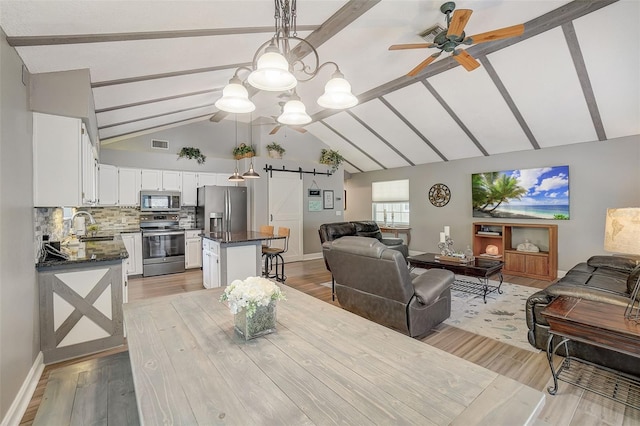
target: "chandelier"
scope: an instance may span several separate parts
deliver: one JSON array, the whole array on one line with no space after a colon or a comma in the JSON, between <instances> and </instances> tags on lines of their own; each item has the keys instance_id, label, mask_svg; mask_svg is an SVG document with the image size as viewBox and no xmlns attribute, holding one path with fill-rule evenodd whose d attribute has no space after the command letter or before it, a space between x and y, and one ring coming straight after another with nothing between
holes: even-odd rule
<instances>
[{"instance_id":1,"label":"chandelier","mask_svg":"<svg viewBox=\"0 0 640 426\"><path fill-rule=\"evenodd\" d=\"M321 69L328 65L333 65L336 69L326 84L324 94L316 101L321 107L331 109L346 109L357 105L358 101L351 91L351 87L335 62L320 63L319 56L313 45L297 36L296 25L296 0L275 0L275 31L273 36L259 47L254 55L251 67L241 67L236 70L228 85L224 87L222 97L214 104L219 110L232 113L246 113L254 111L256 107L249 97L245 82L257 89L276 92L292 90L289 100L283 106L281 115L276 118L278 122L285 125L303 125L313 121L306 112L306 108L298 96L295 89L298 83L308 81L316 77ZM249 72L244 83L239 76L242 71ZM303 56L311 56L311 65L303 61Z\"/></svg>"}]
</instances>

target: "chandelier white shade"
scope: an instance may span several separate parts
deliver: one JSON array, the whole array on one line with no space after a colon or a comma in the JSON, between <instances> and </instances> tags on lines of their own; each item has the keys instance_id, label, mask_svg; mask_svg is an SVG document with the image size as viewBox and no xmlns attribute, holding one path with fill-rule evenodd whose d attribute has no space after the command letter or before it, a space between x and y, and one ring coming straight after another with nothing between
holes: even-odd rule
<instances>
[{"instance_id":1,"label":"chandelier white shade","mask_svg":"<svg viewBox=\"0 0 640 426\"><path fill-rule=\"evenodd\" d=\"M239 72L248 72L245 82L259 90L280 92L294 89L300 83L313 80L326 65L333 65L336 70L331 79L326 85L324 94L316 101L322 108L337 109L345 109L357 105L358 101L351 91L351 87L335 62L320 62L318 52L310 42L297 36L296 24L297 14L297 0L274 0L275 6L274 16L275 20L275 32L271 39L263 43L256 51L250 66L243 66L237 69L231 82L223 91L223 97L214 105L223 112L244 113L253 111L255 107L248 98L246 89L242 93L237 87L227 93L227 88L233 84L240 85ZM287 108L288 102L277 122L287 125L304 125L312 121L301 101L298 99ZM248 106L250 102L253 109Z\"/></svg>"},{"instance_id":2,"label":"chandelier white shade","mask_svg":"<svg viewBox=\"0 0 640 426\"><path fill-rule=\"evenodd\" d=\"M285 104L283 108L283 113L276 119L279 123L287 125L302 125L310 123L312 120L310 116L306 112L306 108L300 100L296 99L291 99Z\"/></svg>"},{"instance_id":3,"label":"chandelier white shade","mask_svg":"<svg viewBox=\"0 0 640 426\"><path fill-rule=\"evenodd\" d=\"M343 109L350 108L358 104L358 99L351 93L351 86L340 71L336 71L330 80L325 84L325 92L317 101L318 105L325 108L332 109Z\"/></svg>"},{"instance_id":4,"label":"chandelier white shade","mask_svg":"<svg viewBox=\"0 0 640 426\"><path fill-rule=\"evenodd\" d=\"M247 81L254 87L261 90L270 91L284 91L294 88L298 83L294 75L289 72L289 64L285 58L278 50L276 46L272 43L260 57L257 62L257 68L249 74Z\"/></svg>"},{"instance_id":5,"label":"chandelier white shade","mask_svg":"<svg viewBox=\"0 0 640 426\"><path fill-rule=\"evenodd\" d=\"M216 107L221 110L232 113L248 113L254 111L256 107L248 97L248 91L237 77L233 77L223 90L223 96L214 103Z\"/></svg>"}]
</instances>

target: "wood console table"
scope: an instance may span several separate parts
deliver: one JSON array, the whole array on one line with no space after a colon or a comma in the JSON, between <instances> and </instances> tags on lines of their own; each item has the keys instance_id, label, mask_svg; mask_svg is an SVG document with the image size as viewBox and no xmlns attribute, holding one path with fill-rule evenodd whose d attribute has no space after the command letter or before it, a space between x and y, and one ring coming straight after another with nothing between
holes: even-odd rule
<instances>
[{"instance_id":1,"label":"wood console table","mask_svg":"<svg viewBox=\"0 0 640 426\"><path fill-rule=\"evenodd\" d=\"M410 232L412 228L408 227L404 227L400 226L401 227L391 226L380 226L380 231L383 233L390 233L394 234L394 237L399 238L399 234L406 234L407 238L407 246L410 246L411 236Z\"/></svg>"},{"instance_id":2,"label":"wood console table","mask_svg":"<svg viewBox=\"0 0 640 426\"><path fill-rule=\"evenodd\" d=\"M555 386L547 388L550 394L556 395L558 387L558 379L640 410L640 378L624 374L568 355L556 371L553 362L553 356L559 347L564 346L566 354L569 354L568 342L575 341L604 348L640 358L640 324L624 319L625 307L611 304L562 296L555 299L541 314L546 317L550 327L547 348L547 355ZM560 336L562 340L553 347L553 336Z\"/></svg>"}]
</instances>

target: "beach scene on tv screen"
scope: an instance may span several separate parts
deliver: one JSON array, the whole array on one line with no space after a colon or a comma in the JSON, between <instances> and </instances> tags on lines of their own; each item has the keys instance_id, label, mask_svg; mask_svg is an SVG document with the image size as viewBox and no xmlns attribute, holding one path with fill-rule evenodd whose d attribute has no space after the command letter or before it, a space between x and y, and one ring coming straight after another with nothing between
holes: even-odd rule
<instances>
[{"instance_id":1,"label":"beach scene on tv screen","mask_svg":"<svg viewBox=\"0 0 640 426\"><path fill-rule=\"evenodd\" d=\"M569 201L569 166L555 166L539 168L507 170L503 171L472 174L473 217L489 218L544 219L568 220L570 216Z\"/></svg>"}]
</instances>

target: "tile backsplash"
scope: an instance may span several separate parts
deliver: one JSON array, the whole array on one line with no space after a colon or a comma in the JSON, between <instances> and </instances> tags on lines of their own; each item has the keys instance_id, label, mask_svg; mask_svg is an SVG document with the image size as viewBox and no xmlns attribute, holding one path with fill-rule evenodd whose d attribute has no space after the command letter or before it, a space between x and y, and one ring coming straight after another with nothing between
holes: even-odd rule
<instances>
[{"instance_id":1,"label":"tile backsplash","mask_svg":"<svg viewBox=\"0 0 640 426\"><path fill-rule=\"evenodd\" d=\"M72 214L79 210L87 211L93 216L99 227L99 232L103 234L126 232L139 231L140 219L139 221L140 212L139 208L109 207L81 207L70 210ZM43 234L49 236L50 241L60 241L71 234L71 224L69 220L64 220L64 208L48 208L36 207L34 211L34 223L35 239L34 243L35 257L37 262ZM179 223L181 227L190 228L195 227L196 223L195 214L195 207L183 207L179 213Z\"/></svg>"}]
</instances>

